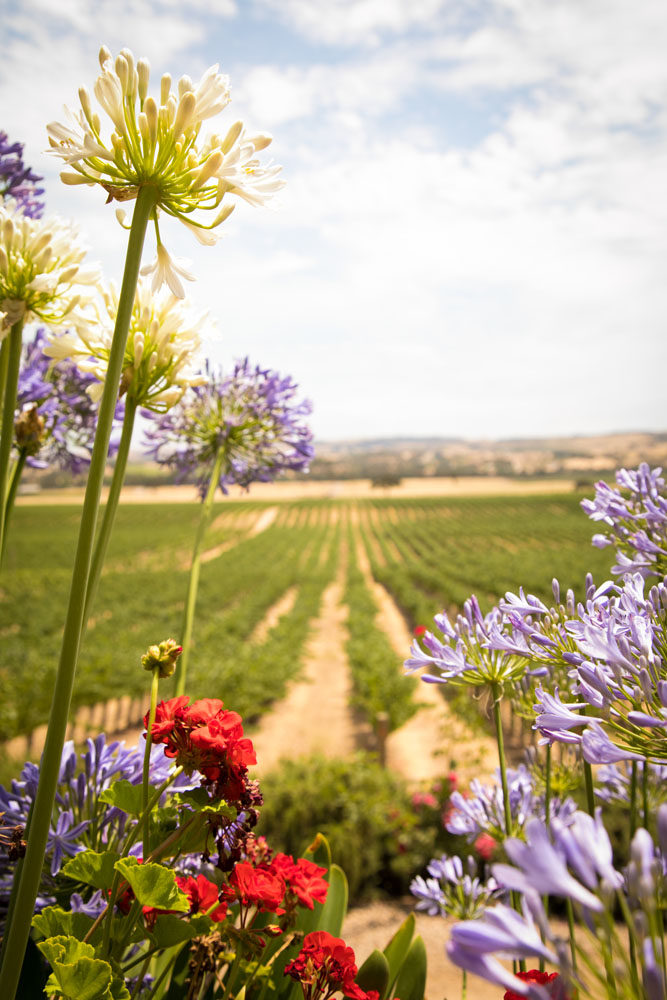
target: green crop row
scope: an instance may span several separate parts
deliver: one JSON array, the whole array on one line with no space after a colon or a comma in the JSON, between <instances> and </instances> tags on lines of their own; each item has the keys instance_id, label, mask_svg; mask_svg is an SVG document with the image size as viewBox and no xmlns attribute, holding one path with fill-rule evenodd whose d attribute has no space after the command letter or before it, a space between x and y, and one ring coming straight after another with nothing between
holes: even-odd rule
<instances>
[{"instance_id":1,"label":"green crop row","mask_svg":"<svg viewBox=\"0 0 667 1000\"><path fill-rule=\"evenodd\" d=\"M414 685L402 672L402 662L394 650L388 637L376 624L378 608L368 588L358 563L355 533L348 523L347 538L347 569L344 600L348 607L347 629L348 637L346 648L354 688L353 703L364 715L372 725L376 727L378 714L387 714L389 730L398 729L416 712L416 704L412 696Z\"/></svg>"}]
</instances>

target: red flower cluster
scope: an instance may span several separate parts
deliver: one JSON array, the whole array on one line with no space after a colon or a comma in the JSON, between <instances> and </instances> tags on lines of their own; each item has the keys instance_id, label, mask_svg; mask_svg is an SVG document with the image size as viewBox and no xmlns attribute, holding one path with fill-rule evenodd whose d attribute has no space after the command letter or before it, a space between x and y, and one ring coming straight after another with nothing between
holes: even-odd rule
<instances>
[{"instance_id":1,"label":"red flower cluster","mask_svg":"<svg viewBox=\"0 0 667 1000\"><path fill-rule=\"evenodd\" d=\"M335 992L339 991L352 1000L378 1000L378 993L374 991L364 992L354 981L358 971L353 949L347 946L344 940L334 937L324 930L307 934L299 955L285 967L285 974L301 983L305 1000L328 1000Z\"/></svg>"},{"instance_id":2,"label":"red flower cluster","mask_svg":"<svg viewBox=\"0 0 667 1000\"><path fill-rule=\"evenodd\" d=\"M225 893L226 898L238 900L242 906L256 905L259 911L273 912L278 915L291 914L299 904L313 910L315 902L323 903L326 898L328 885L323 876L327 870L302 857L295 862L291 856L278 853L273 859L254 864L247 861L238 863L232 872Z\"/></svg>"},{"instance_id":3,"label":"red flower cluster","mask_svg":"<svg viewBox=\"0 0 667 1000\"><path fill-rule=\"evenodd\" d=\"M243 736L242 719L236 712L223 710L223 701L205 697L188 706L189 696L179 696L157 705L155 720L151 730L152 743L165 743L165 755L173 758L189 773L196 770L203 774L206 784L215 786L215 796L229 801L238 801L242 797L248 766L257 762L251 739ZM148 714L143 722L148 728Z\"/></svg>"},{"instance_id":4,"label":"red flower cluster","mask_svg":"<svg viewBox=\"0 0 667 1000\"><path fill-rule=\"evenodd\" d=\"M419 625L414 628L414 636L418 638L422 637L426 633L427 629L424 625Z\"/></svg>"},{"instance_id":5,"label":"red flower cluster","mask_svg":"<svg viewBox=\"0 0 667 1000\"><path fill-rule=\"evenodd\" d=\"M196 878L189 876L184 877L180 876L175 877L176 884L187 895L190 905L189 914L193 915L199 913L207 915L216 923L223 921L227 913L227 903L219 899L220 890L218 886L200 874ZM176 913L178 911L158 909L144 905L142 910L146 924L149 929L153 927L158 916L167 913Z\"/></svg>"},{"instance_id":6,"label":"red flower cluster","mask_svg":"<svg viewBox=\"0 0 667 1000\"><path fill-rule=\"evenodd\" d=\"M548 973L537 970L529 970L529 971L516 973L517 978L527 983L548 986L548 995L552 997L564 1000L568 1000L562 988L562 980L558 973ZM525 1000L522 996L512 991L506 991L503 1000Z\"/></svg>"}]
</instances>

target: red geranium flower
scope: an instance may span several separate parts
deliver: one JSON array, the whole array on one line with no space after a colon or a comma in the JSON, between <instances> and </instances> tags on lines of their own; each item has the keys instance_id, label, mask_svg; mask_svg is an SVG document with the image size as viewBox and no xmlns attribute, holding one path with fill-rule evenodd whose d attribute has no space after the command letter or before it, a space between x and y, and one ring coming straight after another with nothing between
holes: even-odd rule
<instances>
[{"instance_id":1,"label":"red geranium flower","mask_svg":"<svg viewBox=\"0 0 667 1000\"><path fill-rule=\"evenodd\" d=\"M225 894L230 898L237 898L242 906L256 905L259 911L274 912L279 915L285 911L280 907L285 893L285 882L279 874L274 873L263 867L255 868L247 862L241 862L236 864L229 878L229 885Z\"/></svg>"},{"instance_id":2,"label":"red geranium flower","mask_svg":"<svg viewBox=\"0 0 667 1000\"><path fill-rule=\"evenodd\" d=\"M190 904L189 915L200 913L208 916L216 923L224 920L227 912L227 902L218 900L220 891L217 885L200 874L196 878L189 876L176 876L175 880L177 885L187 896ZM142 909L146 924L149 929L153 927L158 915L176 912L181 917L182 911L159 909L145 905ZM214 910L210 909L217 904Z\"/></svg>"},{"instance_id":3,"label":"red geranium flower","mask_svg":"<svg viewBox=\"0 0 667 1000\"><path fill-rule=\"evenodd\" d=\"M537 970L531 970L526 972L520 972L516 973L517 978L525 982L549 987L548 988L548 996L562 998L568 1000L562 989L562 980L558 973L548 973ZM512 991L506 991L502 1000L525 1000L522 996Z\"/></svg>"},{"instance_id":4,"label":"red geranium flower","mask_svg":"<svg viewBox=\"0 0 667 1000\"><path fill-rule=\"evenodd\" d=\"M326 899L328 888L328 884L323 877L326 872L325 868L320 867L307 859L301 857L295 862L291 856L279 853L273 859L268 866L268 870L282 877L286 885L288 892L292 893L298 902L312 910L315 902L324 903Z\"/></svg>"},{"instance_id":5,"label":"red geranium flower","mask_svg":"<svg viewBox=\"0 0 667 1000\"><path fill-rule=\"evenodd\" d=\"M306 934L300 954L285 967L285 973L301 983L305 1000L328 1000L335 992L340 991L351 1000L377 1000L378 995L375 991L365 992L354 982L357 972L354 951L342 939L336 938L323 930Z\"/></svg>"},{"instance_id":6,"label":"red geranium flower","mask_svg":"<svg viewBox=\"0 0 667 1000\"><path fill-rule=\"evenodd\" d=\"M414 632L415 637L419 638L425 634L427 630L425 625L419 625L415 627Z\"/></svg>"},{"instance_id":7,"label":"red geranium flower","mask_svg":"<svg viewBox=\"0 0 667 1000\"><path fill-rule=\"evenodd\" d=\"M204 777L203 783L213 787L214 796L235 803L242 798L248 766L256 763L256 757L251 740L243 736L242 720L238 713L225 710L220 699L201 699L188 706L188 696L180 696L157 705L155 720L151 730L151 740L156 743L165 743L165 755L172 758L188 772L199 771ZM148 727L148 714L143 721Z\"/></svg>"}]
</instances>

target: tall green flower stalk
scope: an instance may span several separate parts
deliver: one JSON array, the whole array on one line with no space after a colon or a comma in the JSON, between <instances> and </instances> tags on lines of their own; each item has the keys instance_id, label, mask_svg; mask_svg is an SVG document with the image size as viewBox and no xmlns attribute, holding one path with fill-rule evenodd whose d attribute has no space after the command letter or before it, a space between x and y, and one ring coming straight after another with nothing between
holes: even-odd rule
<instances>
[{"instance_id":1,"label":"tall green flower stalk","mask_svg":"<svg viewBox=\"0 0 667 1000\"><path fill-rule=\"evenodd\" d=\"M15 895L11 922L4 940L0 973L0 996L9 1000L15 997L39 886L50 825L79 653L99 505L125 348L147 226L156 205L157 191L152 185L140 188L134 209L113 340L99 412L97 429L83 507L60 658L44 750L39 784L27 837L27 848Z\"/></svg>"},{"instance_id":2,"label":"tall green flower stalk","mask_svg":"<svg viewBox=\"0 0 667 1000\"><path fill-rule=\"evenodd\" d=\"M23 318L13 324L3 346L4 361L0 374L4 376L2 391L3 400L2 415L2 429L0 435L0 553L4 552L4 541L8 504L10 497L10 467L14 428L14 418L16 406L22 344Z\"/></svg>"},{"instance_id":3,"label":"tall green flower stalk","mask_svg":"<svg viewBox=\"0 0 667 1000\"><path fill-rule=\"evenodd\" d=\"M225 453L221 445L216 454L210 480L201 508L199 521L194 543L185 605L181 630L182 654L176 666L175 679L175 692L177 696L184 694L190 653L200 573L202 549L205 536L211 521L215 492L218 487Z\"/></svg>"}]
</instances>

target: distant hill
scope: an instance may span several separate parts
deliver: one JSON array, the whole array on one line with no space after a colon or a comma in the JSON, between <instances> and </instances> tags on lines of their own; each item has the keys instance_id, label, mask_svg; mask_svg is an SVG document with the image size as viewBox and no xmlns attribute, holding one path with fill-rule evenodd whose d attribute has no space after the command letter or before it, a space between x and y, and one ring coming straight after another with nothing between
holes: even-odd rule
<instances>
[{"instance_id":1,"label":"distant hill","mask_svg":"<svg viewBox=\"0 0 667 1000\"><path fill-rule=\"evenodd\" d=\"M633 467L643 461L667 467L667 433L630 432L607 435L536 439L468 440L453 438L391 438L316 443L316 457L311 466L310 478L329 479L437 476L477 476L554 477L566 475L584 480L609 474L620 466Z\"/></svg>"},{"instance_id":2,"label":"distant hill","mask_svg":"<svg viewBox=\"0 0 667 1000\"><path fill-rule=\"evenodd\" d=\"M500 476L521 477L566 477L586 484L600 478L607 478L620 466L635 467L642 461L667 468L667 433L629 432L609 435L535 439L471 440L456 438L393 438L315 442L316 456L307 475L294 475L288 478L321 480L364 479L390 483L402 478L425 477ZM131 457L126 480L128 485L156 485L175 482L172 474L138 455ZM26 470L23 480L26 486L59 487L85 482L85 476L74 481L70 475L59 470Z\"/></svg>"}]
</instances>

